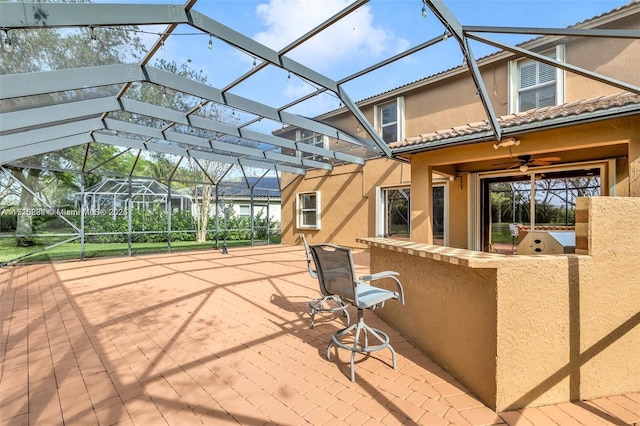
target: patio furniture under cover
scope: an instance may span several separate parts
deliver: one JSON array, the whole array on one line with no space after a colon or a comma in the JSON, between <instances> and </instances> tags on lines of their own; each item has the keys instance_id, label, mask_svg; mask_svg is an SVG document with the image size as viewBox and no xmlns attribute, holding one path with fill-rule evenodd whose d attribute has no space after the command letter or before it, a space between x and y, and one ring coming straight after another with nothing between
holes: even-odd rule
<instances>
[{"instance_id":1,"label":"patio furniture under cover","mask_svg":"<svg viewBox=\"0 0 640 426\"><path fill-rule=\"evenodd\" d=\"M385 332L367 325L364 320L364 310L382 307L387 300L396 299L404 306L404 297L402 285L397 277L399 273L392 271L385 271L356 278L351 249L329 244L317 244L309 246L317 269L318 278L321 284L329 293L339 295L342 300L350 303L357 308L358 314L357 322L334 333L327 348L327 358L330 359L330 352L333 345L337 347L351 351L350 367L351 371L351 381L355 381L355 353L369 353L387 348L392 352L392 367L396 370L396 355L394 349L389 343L389 336ZM397 292L366 284L380 279L391 279L396 283ZM381 343L371 346L369 345L369 333ZM363 344L359 343L362 336Z\"/></svg>"},{"instance_id":2,"label":"patio furniture under cover","mask_svg":"<svg viewBox=\"0 0 640 426\"><path fill-rule=\"evenodd\" d=\"M311 310L310 328L314 327L315 316L317 312L337 312L342 311L344 316L346 317L346 325L350 325L350 316L347 309L351 304L343 302L339 296L328 292L320 279L319 284L320 290L323 296L312 300L308 303ZM309 247L304 234L300 234L304 245L308 269L309 273L313 278L318 279L318 275L316 270L313 265L314 263ZM335 307L329 306L329 301L333 301L336 305Z\"/></svg>"}]
</instances>

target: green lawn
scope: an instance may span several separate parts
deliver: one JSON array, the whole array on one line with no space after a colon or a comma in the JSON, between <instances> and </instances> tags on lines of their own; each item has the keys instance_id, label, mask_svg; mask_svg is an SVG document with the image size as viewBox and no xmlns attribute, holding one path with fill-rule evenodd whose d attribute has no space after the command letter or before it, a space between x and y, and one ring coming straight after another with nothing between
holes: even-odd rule
<instances>
[{"instance_id":1,"label":"green lawn","mask_svg":"<svg viewBox=\"0 0 640 426\"><path fill-rule=\"evenodd\" d=\"M492 226L492 236L491 241L494 243L507 243L512 244L512 239L508 223L494 223L490 226Z\"/></svg>"},{"instance_id":2,"label":"green lawn","mask_svg":"<svg viewBox=\"0 0 640 426\"><path fill-rule=\"evenodd\" d=\"M13 237L0 238L0 263L7 262L25 256L19 262L38 262L52 260L80 259L80 245L79 240L72 241L47 250L43 248L64 240L66 238L56 237L45 238L39 237L36 241L36 245L28 247L17 247ZM85 258L91 258L128 255L128 248L126 243L84 243ZM168 249L167 242L160 243L132 243L132 254L157 253L166 253ZM172 251L189 250L208 250L215 249L215 240L203 243L178 241L170 243ZM227 241L227 247L250 245L250 241L241 240L237 241ZM276 244L280 243L280 237L270 239L272 243ZM222 241L219 241L219 248L222 248ZM256 240L256 244L265 243ZM35 254L27 256L30 252Z\"/></svg>"}]
</instances>

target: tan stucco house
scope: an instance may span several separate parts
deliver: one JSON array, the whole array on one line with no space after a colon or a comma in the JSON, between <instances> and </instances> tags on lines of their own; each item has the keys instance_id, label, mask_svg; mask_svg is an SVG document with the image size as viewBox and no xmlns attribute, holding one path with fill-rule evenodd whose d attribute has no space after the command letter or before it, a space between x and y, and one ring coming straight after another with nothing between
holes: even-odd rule
<instances>
[{"instance_id":1,"label":"tan stucco house","mask_svg":"<svg viewBox=\"0 0 640 426\"><path fill-rule=\"evenodd\" d=\"M335 165L333 170L313 170L304 176L282 175L283 243L298 244L302 232L311 243L328 242L371 250L371 269L400 271L408 296L406 307L388 306L379 314L496 410L582 399L640 390L640 143L640 39L546 36L520 44L521 48L580 69L565 70L506 49L478 60L478 66L501 133L498 139L466 66L457 67L359 102L358 106L393 151L393 158L373 157L363 149L366 165ZM575 233L575 254L512 254L530 231L552 229ZM640 30L640 2L636 1L570 28ZM344 110L335 110L317 118L336 127L366 137L355 119ZM297 140L335 148L336 141L287 128L278 133ZM498 248L499 233L513 223L519 229L505 251ZM587 70L609 78L603 79L579 70Z\"/></svg>"}]
</instances>

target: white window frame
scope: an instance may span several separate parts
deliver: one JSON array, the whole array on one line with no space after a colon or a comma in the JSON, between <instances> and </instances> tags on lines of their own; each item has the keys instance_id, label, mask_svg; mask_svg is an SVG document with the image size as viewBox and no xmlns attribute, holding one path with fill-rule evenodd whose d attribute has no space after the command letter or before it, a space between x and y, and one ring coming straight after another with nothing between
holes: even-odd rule
<instances>
[{"instance_id":1,"label":"white window frame","mask_svg":"<svg viewBox=\"0 0 640 426\"><path fill-rule=\"evenodd\" d=\"M404 97L397 97L396 99L386 102L380 104L374 105L374 127L380 136L382 137L382 131L383 125L396 124L397 128L396 135L396 140L387 142L388 143L404 140L405 136L405 104ZM396 122L390 123L382 123L382 108L392 103L396 103L396 115L397 119Z\"/></svg>"},{"instance_id":2,"label":"white window frame","mask_svg":"<svg viewBox=\"0 0 640 426\"><path fill-rule=\"evenodd\" d=\"M302 229L310 229L321 230L321 196L320 191L309 191L307 192L301 192L296 194L296 222L297 228ZM315 208L311 209L303 209L301 200L303 196L307 195L315 195L316 199L316 203ZM303 224L304 212L315 211L316 223L313 225Z\"/></svg>"},{"instance_id":3,"label":"white window frame","mask_svg":"<svg viewBox=\"0 0 640 426\"><path fill-rule=\"evenodd\" d=\"M323 134L310 131L310 135L306 137L302 137L303 130L299 129L296 132L296 143L303 143L308 145L317 147L325 149L328 149L329 141L328 136ZM299 158L306 158L318 161L322 161L324 158L320 155L297 151L296 154ZM315 141L317 137L321 137L321 141Z\"/></svg>"},{"instance_id":4,"label":"white window frame","mask_svg":"<svg viewBox=\"0 0 640 426\"><path fill-rule=\"evenodd\" d=\"M519 66L524 63L533 62L538 62L529 58L524 58L511 61L508 68L509 88L510 95L509 98L509 113L513 114L519 112L519 104L520 92L519 87L520 77ZM556 77L555 81L556 89L556 106L565 103L565 82L566 74L563 69L556 67ZM552 49L541 53L561 62L565 62L565 48L563 44L559 44Z\"/></svg>"},{"instance_id":5,"label":"white window frame","mask_svg":"<svg viewBox=\"0 0 640 426\"><path fill-rule=\"evenodd\" d=\"M389 190L400 189L410 189L411 185L394 185L390 186L381 186L376 188L375 213L375 233L376 237L383 237L385 231L387 218L386 215L386 199L385 192ZM433 187L440 186L444 187L444 244L446 247L449 243L449 181L438 179L433 181L432 185ZM409 238L411 241L411 225L409 228Z\"/></svg>"},{"instance_id":6,"label":"white window frame","mask_svg":"<svg viewBox=\"0 0 640 426\"><path fill-rule=\"evenodd\" d=\"M238 210L238 216L241 217L251 217L251 205L249 204L237 204Z\"/></svg>"},{"instance_id":7,"label":"white window frame","mask_svg":"<svg viewBox=\"0 0 640 426\"><path fill-rule=\"evenodd\" d=\"M437 179L432 181L432 187L440 187L440 186L444 188L444 194L443 219L444 233L443 238L444 242L444 246L449 246L449 189L450 181Z\"/></svg>"},{"instance_id":8,"label":"white window frame","mask_svg":"<svg viewBox=\"0 0 640 426\"><path fill-rule=\"evenodd\" d=\"M381 186L376 188L376 208L375 227L376 225L375 233L376 237L384 237L387 223L387 211L386 200L387 202L386 192L392 190L412 189L409 183L404 185ZM411 238L411 226L408 230L409 238ZM411 214L411 210L409 207L409 214Z\"/></svg>"}]
</instances>

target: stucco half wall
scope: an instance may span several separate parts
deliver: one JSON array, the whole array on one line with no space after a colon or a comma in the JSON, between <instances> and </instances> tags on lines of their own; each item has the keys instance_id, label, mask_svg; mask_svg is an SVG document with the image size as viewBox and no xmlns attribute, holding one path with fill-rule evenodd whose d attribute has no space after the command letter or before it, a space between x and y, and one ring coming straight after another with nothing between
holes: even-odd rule
<instances>
[{"instance_id":1,"label":"stucco half wall","mask_svg":"<svg viewBox=\"0 0 640 426\"><path fill-rule=\"evenodd\" d=\"M387 304L378 314L413 343L449 371L485 403L497 411L640 391L640 198L597 197L578 199L576 232L582 254L556 255L509 256L385 239L367 238L359 239L371 246L371 271L394 270L399 272L406 296L406 305Z\"/></svg>"}]
</instances>

